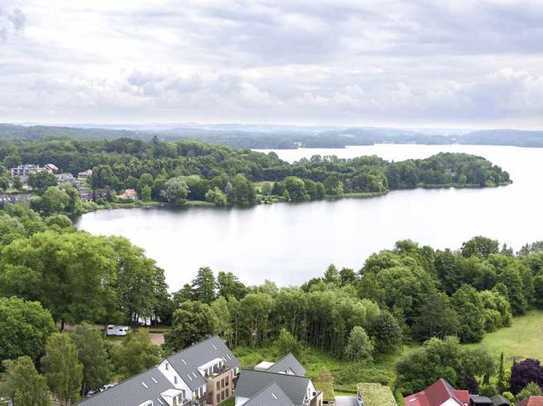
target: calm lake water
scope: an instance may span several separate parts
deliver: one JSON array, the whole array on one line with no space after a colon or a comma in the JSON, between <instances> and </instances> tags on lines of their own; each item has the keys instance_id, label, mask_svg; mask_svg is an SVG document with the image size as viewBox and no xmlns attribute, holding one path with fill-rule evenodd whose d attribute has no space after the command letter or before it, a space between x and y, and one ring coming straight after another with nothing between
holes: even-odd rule
<instances>
[{"instance_id":1,"label":"calm lake water","mask_svg":"<svg viewBox=\"0 0 543 406\"><path fill-rule=\"evenodd\" d=\"M281 285L300 284L312 277L320 275L330 263L359 269L371 253L390 247L398 240L410 239L439 248L458 248L462 242L478 234L498 239L518 249L525 243L543 239L543 192L542 187L543 165L543 149L482 146L377 145L342 149L306 149L276 151L281 158L290 161L317 154L347 157L374 154L388 160L428 157L441 151L464 152L483 156L509 171L514 182L511 186L487 189L412 190L392 192L385 196L371 199L349 199L292 204L261 205L250 209L230 209L194 208L176 211L165 209L133 209L102 211L86 214L78 222L78 227L95 234L122 235L141 247L165 269L170 289L176 290L192 279L199 266L209 266L213 269L235 272L244 283L254 284L270 279Z\"/></svg>"}]
</instances>

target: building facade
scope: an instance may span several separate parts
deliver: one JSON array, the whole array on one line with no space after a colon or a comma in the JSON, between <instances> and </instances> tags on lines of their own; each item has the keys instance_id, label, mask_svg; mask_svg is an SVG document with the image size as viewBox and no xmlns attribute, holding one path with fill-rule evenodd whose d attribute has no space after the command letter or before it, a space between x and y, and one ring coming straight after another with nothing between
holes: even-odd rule
<instances>
[{"instance_id":1,"label":"building facade","mask_svg":"<svg viewBox=\"0 0 543 406\"><path fill-rule=\"evenodd\" d=\"M234 388L240 365L239 361L233 354L221 338L213 336L187 348L163 360L155 367L148 371L124 381L105 391L80 402L81 406L207 406L214 406L234 396Z\"/></svg>"}]
</instances>

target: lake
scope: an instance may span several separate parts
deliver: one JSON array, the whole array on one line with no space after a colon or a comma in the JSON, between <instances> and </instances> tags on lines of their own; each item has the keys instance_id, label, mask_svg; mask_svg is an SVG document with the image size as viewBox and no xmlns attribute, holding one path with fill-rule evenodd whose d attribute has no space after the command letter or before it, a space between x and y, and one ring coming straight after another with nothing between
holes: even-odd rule
<instances>
[{"instance_id":1,"label":"lake","mask_svg":"<svg viewBox=\"0 0 543 406\"><path fill-rule=\"evenodd\" d=\"M498 239L518 249L525 243L543 239L543 192L542 187L543 149L490 146L442 145L436 146L414 145L377 145L340 149L307 149L274 151L289 162L316 154L349 157L375 154L389 161L428 157L439 152L463 152L483 156L510 172L514 184L504 187L484 189L453 189L396 191L382 197L367 199L348 199L291 204L260 205L249 209L190 208L185 210L153 209L125 209L100 211L86 214L79 219L77 226L94 234L123 235L140 247L165 270L170 290L176 290L192 279L199 266L209 266L216 271L232 271L246 284L256 284L268 279L280 285L297 285L322 274L330 263L359 270L369 254L391 247L398 240L409 239L438 248L458 248L462 242L476 235L483 235Z\"/></svg>"}]
</instances>

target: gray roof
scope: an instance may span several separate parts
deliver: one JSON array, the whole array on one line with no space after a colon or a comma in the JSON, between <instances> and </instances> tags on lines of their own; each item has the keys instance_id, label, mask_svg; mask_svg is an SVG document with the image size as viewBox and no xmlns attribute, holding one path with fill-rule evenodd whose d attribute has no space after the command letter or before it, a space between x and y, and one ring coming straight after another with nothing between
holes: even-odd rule
<instances>
[{"instance_id":1,"label":"gray roof","mask_svg":"<svg viewBox=\"0 0 543 406\"><path fill-rule=\"evenodd\" d=\"M281 388L275 383L271 383L250 399L244 406L295 406Z\"/></svg>"},{"instance_id":2,"label":"gray roof","mask_svg":"<svg viewBox=\"0 0 543 406\"><path fill-rule=\"evenodd\" d=\"M236 390L236 397L242 397L250 399L258 395L271 384L274 383L282 390L294 405L302 405L307 392L307 388L310 381L306 377L266 371L250 370L242 370L238 379Z\"/></svg>"},{"instance_id":3,"label":"gray roof","mask_svg":"<svg viewBox=\"0 0 543 406\"><path fill-rule=\"evenodd\" d=\"M294 373L294 375L305 376L305 369L295 357L292 353L288 353L288 354L278 361L267 370L270 372L285 373L290 368Z\"/></svg>"},{"instance_id":4,"label":"gray roof","mask_svg":"<svg viewBox=\"0 0 543 406\"><path fill-rule=\"evenodd\" d=\"M483 396L473 394L469 396L471 401L470 403L474 403L475 405L488 406L492 406L493 404L492 400L490 398Z\"/></svg>"},{"instance_id":5,"label":"gray roof","mask_svg":"<svg viewBox=\"0 0 543 406\"><path fill-rule=\"evenodd\" d=\"M494 406L509 406L510 404L510 402L501 395L496 395L491 398Z\"/></svg>"},{"instance_id":6,"label":"gray roof","mask_svg":"<svg viewBox=\"0 0 543 406\"><path fill-rule=\"evenodd\" d=\"M207 339L189 347L167 358L169 362L192 391L196 390L207 383L207 380L202 376L198 370L199 367L216 358L224 358L225 364L228 368L239 368L240 362L233 354L222 339L216 336L213 336Z\"/></svg>"},{"instance_id":7,"label":"gray roof","mask_svg":"<svg viewBox=\"0 0 543 406\"><path fill-rule=\"evenodd\" d=\"M113 387L106 390L89 398L83 400L78 404L86 406L131 406L138 405L146 401L151 400L157 405L162 404L158 400L162 392L174 388L159 370L156 367L151 369L126 380Z\"/></svg>"},{"instance_id":8,"label":"gray roof","mask_svg":"<svg viewBox=\"0 0 543 406\"><path fill-rule=\"evenodd\" d=\"M134 406L151 399L157 405L163 404L158 401L161 393L174 387L158 369L155 367L151 369L124 381L114 387L80 402L83 406ZM239 361L219 337L213 336L167 358L169 362L193 392L208 382L197 369L199 367L216 358L224 358L226 367L233 368L239 368Z\"/></svg>"}]
</instances>

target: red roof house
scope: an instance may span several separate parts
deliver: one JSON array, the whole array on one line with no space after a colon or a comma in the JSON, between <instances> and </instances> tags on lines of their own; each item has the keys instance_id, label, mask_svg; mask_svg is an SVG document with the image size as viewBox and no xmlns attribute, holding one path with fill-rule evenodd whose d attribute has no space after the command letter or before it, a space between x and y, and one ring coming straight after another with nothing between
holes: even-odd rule
<instances>
[{"instance_id":1,"label":"red roof house","mask_svg":"<svg viewBox=\"0 0 543 406\"><path fill-rule=\"evenodd\" d=\"M532 396L524 400L519 403L519 406L543 406L543 396Z\"/></svg>"},{"instance_id":2,"label":"red roof house","mask_svg":"<svg viewBox=\"0 0 543 406\"><path fill-rule=\"evenodd\" d=\"M411 395L404 399L404 406L469 406L470 400L469 390L458 390L454 388L444 379L441 378L433 384L422 391Z\"/></svg>"}]
</instances>

